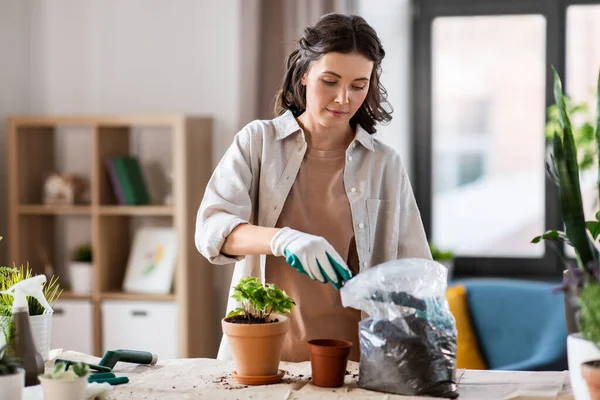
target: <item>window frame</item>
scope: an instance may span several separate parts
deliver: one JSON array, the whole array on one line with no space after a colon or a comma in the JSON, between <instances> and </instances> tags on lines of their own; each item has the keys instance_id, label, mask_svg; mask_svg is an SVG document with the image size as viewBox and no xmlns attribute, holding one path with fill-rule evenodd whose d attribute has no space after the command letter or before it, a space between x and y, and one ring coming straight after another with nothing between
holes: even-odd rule
<instances>
[{"instance_id":1,"label":"window frame","mask_svg":"<svg viewBox=\"0 0 600 400\"><path fill-rule=\"evenodd\" d=\"M436 17L467 16L493 16L535 14L544 16L546 20L545 102L547 107L554 103L552 90L553 84L552 65L564 78L566 63L566 16L568 7L572 5L593 4L600 4L600 0L413 0L412 5L413 14L412 49L412 127L413 177L412 184L427 236L431 239L432 219L432 81L431 77L432 65L432 23ZM564 247L559 245L558 252L546 244L536 244L544 247L544 254L541 258L497 257L455 257L454 274L457 278L474 276L549 279L553 280L561 277L565 267L561 259L564 253ZM544 230L562 229L557 188L550 178L545 174L545 213ZM563 84L566 91L568 84L563 77Z\"/></svg>"}]
</instances>

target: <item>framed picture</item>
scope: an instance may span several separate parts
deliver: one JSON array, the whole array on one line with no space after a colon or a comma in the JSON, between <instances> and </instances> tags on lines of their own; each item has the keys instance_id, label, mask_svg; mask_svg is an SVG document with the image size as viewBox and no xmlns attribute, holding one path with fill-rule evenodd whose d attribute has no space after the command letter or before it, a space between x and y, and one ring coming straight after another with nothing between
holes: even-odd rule
<instances>
[{"instance_id":1,"label":"framed picture","mask_svg":"<svg viewBox=\"0 0 600 400\"><path fill-rule=\"evenodd\" d=\"M123 291L128 292L162 294L168 294L171 290L177 257L177 242L176 233L173 228L157 227L141 227L136 231L131 251L129 257L123 285Z\"/></svg>"}]
</instances>

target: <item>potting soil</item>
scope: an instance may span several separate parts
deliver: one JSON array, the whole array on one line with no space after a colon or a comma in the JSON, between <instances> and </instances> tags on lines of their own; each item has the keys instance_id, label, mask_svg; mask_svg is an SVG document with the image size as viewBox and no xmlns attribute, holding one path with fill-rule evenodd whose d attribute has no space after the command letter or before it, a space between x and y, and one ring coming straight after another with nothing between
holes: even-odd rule
<instances>
[{"instance_id":1,"label":"potting soil","mask_svg":"<svg viewBox=\"0 0 600 400\"><path fill-rule=\"evenodd\" d=\"M367 389L410 396L430 396L450 398L458 398L456 378L456 357L457 335L456 324L445 295L447 287L447 270L443 265L431 260L419 258L411 258L390 261L371 268L359 274L347 282L341 290L342 305L362 310L368 317L359 322L360 357L359 386Z\"/></svg>"},{"instance_id":2,"label":"potting soil","mask_svg":"<svg viewBox=\"0 0 600 400\"><path fill-rule=\"evenodd\" d=\"M367 318L360 322L360 348L361 352L359 382L359 386L373 390L408 395L423 395L450 398L458 398L457 386L455 378L456 352L456 336L452 330L440 329L424 318L414 314L404 317L391 320L375 317Z\"/></svg>"}]
</instances>

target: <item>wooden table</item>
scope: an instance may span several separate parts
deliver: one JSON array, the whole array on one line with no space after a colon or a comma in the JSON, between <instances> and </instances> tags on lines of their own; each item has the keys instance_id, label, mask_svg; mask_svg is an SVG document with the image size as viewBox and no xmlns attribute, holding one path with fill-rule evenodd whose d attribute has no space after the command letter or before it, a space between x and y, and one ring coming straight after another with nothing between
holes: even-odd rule
<instances>
[{"instance_id":1,"label":"wooden table","mask_svg":"<svg viewBox=\"0 0 600 400\"><path fill-rule=\"evenodd\" d=\"M425 397L402 396L368 391L357 386L358 363L349 362L345 387L334 389L323 389L310 384L310 366L309 362L299 363L281 363L281 368L288 372L281 383L273 385L256 387L240 385L232 377L233 363L211 359L179 359L159 361L154 367L119 362L112 371L118 376L128 376L130 383L114 386L107 398L112 400L139 399L177 400L190 399L236 399L281 400L308 399L321 400L346 399L377 400L390 399L419 400ZM527 400L570 400L574 399L571 393L567 371L557 372L528 372L457 370L459 385L460 400L494 400L498 399ZM60 358L77 361L98 362L98 358L79 353L67 351L60 354Z\"/></svg>"}]
</instances>

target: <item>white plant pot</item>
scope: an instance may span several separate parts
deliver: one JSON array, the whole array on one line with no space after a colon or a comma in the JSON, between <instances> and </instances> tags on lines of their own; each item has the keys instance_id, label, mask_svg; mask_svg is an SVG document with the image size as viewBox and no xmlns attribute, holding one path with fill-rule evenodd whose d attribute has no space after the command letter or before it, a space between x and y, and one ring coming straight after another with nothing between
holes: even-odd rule
<instances>
[{"instance_id":1,"label":"white plant pot","mask_svg":"<svg viewBox=\"0 0 600 400\"><path fill-rule=\"evenodd\" d=\"M91 293L93 284L93 269L91 263L83 262L72 262L70 265L70 276L71 288L74 293L79 294L87 294Z\"/></svg>"},{"instance_id":2,"label":"white plant pot","mask_svg":"<svg viewBox=\"0 0 600 400\"><path fill-rule=\"evenodd\" d=\"M87 376L85 377L74 379L52 379L40 375L38 378L41 384L44 397L44 400L84 400L86 397L86 392L88 381Z\"/></svg>"},{"instance_id":3,"label":"white plant pot","mask_svg":"<svg viewBox=\"0 0 600 400\"><path fill-rule=\"evenodd\" d=\"M0 399L11 400L21 400L23 397L23 390L25 382L25 374L23 369L19 369L17 373L12 375L0 376Z\"/></svg>"},{"instance_id":4,"label":"white plant pot","mask_svg":"<svg viewBox=\"0 0 600 400\"><path fill-rule=\"evenodd\" d=\"M50 352L51 334L52 313L48 313L40 315L29 316L31 330L34 342L38 351L41 355L44 361L44 362L48 361ZM0 347L6 343L6 339L3 332L0 332ZM10 318L2 316L1 319L3 319L2 324L6 323L6 319Z\"/></svg>"},{"instance_id":5,"label":"white plant pot","mask_svg":"<svg viewBox=\"0 0 600 400\"><path fill-rule=\"evenodd\" d=\"M586 381L583 378L581 372L581 364L587 361L600 360L600 349L593 343L587 340L583 339L580 333L577 333L568 335L567 341L568 363L571 385L575 399L578 400L590 400L590 395L588 390Z\"/></svg>"}]
</instances>

